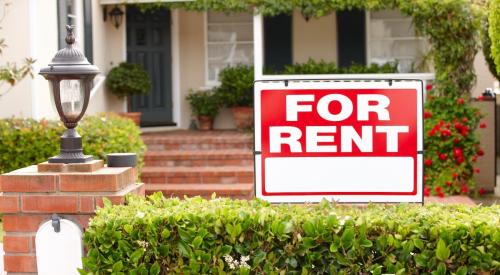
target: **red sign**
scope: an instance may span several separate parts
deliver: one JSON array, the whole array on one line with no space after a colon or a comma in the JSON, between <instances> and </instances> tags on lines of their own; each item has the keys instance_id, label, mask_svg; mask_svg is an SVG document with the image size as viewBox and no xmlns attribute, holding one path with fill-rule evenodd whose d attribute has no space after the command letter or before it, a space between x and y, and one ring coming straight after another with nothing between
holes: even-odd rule
<instances>
[{"instance_id":1,"label":"red sign","mask_svg":"<svg viewBox=\"0 0 500 275\"><path fill-rule=\"evenodd\" d=\"M258 177L256 189L258 197L274 202L318 201L325 197L345 202L365 202L372 201L389 202L398 201L421 202L422 138L422 95L421 82L396 82L389 86L388 82L325 82L291 83L286 87L281 83L256 83L256 152L256 165Z\"/></svg>"}]
</instances>

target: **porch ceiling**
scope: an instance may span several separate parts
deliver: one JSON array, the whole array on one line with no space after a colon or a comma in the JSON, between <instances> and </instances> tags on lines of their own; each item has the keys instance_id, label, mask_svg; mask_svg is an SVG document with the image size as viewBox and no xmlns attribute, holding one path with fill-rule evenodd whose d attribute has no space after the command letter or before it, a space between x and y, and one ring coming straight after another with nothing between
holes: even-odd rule
<instances>
[{"instance_id":1,"label":"porch ceiling","mask_svg":"<svg viewBox=\"0 0 500 275\"><path fill-rule=\"evenodd\" d=\"M184 2L195 1L193 0L100 0L100 4L102 5L119 4L126 4L145 3L149 3L168 2Z\"/></svg>"}]
</instances>

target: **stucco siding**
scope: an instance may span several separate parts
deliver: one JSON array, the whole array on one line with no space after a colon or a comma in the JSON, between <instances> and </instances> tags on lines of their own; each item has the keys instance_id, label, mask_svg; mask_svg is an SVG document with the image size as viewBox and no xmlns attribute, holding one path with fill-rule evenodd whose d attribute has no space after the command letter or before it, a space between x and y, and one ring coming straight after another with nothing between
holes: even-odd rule
<instances>
[{"instance_id":1,"label":"stucco siding","mask_svg":"<svg viewBox=\"0 0 500 275\"><path fill-rule=\"evenodd\" d=\"M337 50L336 17L335 13L317 19L315 18L310 18L307 22L299 11L294 11L293 16L292 39L293 43L292 47L293 55L293 62L298 63L305 62L309 59L330 61L337 62Z\"/></svg>"}]
</instances>

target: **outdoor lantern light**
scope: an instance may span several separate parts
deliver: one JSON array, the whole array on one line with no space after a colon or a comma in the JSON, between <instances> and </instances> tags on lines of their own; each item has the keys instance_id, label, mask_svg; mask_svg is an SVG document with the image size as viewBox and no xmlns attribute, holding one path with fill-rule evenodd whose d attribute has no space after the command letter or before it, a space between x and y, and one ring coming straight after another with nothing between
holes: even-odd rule
<instances>
[{"instance_id":1,"label":"outdoor lantern light","mask_svg":"<svg viewBox=\"0 0 500 275\"><path fill-rule=\"evenodd\" d=\"M61 120L67 129L61 138L61 149L59 155L49 159L49 163L83 163L92 160L92 156L87 156L83 154L81 138L76 131L75 128L87 109L94 78L100 71L97 67L89 63L83 53L74 46L75 38L73 31L74 26L66 26L67 31L67 35L65 40L67 44L64 49L59 50L48 66L41 69L39 74L43 75L49 82L52 91L51 96Z\"/></svg>"},{"instance_id":2,"label":"outdoor lantern light","mask_svg":"<svg viewBox=\"0 0 500 275\"><path fill-rule=\"evenodd\" d=\"M111 18L115 27L116 28L118 29L122 22L124 13L118 6L115 6L109 13L109 15Z\"/></svg>"}]
</instances>

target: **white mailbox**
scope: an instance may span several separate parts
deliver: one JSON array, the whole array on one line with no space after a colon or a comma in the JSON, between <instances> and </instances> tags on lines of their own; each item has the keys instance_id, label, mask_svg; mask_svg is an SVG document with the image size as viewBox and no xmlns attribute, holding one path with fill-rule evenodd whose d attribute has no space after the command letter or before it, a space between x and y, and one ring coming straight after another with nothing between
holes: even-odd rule
<instances>
[{"instance_id":1,"label":"white mailbox","mask_svg":"<svg viewBox=\"0 0 500 275\"><path fill-rule=\"evenodd\" d=\"M77 269L82 267L82 256L83 252L82 237L82 232L77 224L69 220L53 217L53 219L46 222L41 225L37 232L35 241L36 243L36 253L38 274L43 275L64 275L79 274Z\"/></svg>"}]
</instances>

